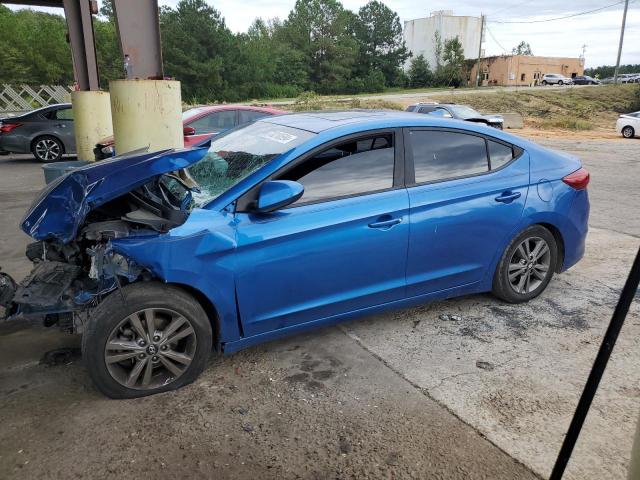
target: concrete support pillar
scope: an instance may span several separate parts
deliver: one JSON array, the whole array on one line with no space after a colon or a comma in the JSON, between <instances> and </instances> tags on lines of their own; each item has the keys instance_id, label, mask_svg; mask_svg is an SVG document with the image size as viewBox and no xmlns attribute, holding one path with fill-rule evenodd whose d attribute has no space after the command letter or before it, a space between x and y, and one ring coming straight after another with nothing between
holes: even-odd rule
<instances>
[{"instance_id":1,"label":"concrete support pillar","mask_svg":"<svg viewBox=\"0 0 640 480\"><path fill-rule=\"evenodd\" d=\"M99 141L113 134L110 98L110 93L101 91L75 91L71 93L72 106L74 114L74 124L77 156L79 160L93 161L95 157L93 150Z\"/></svg>"},{"instance_id":2,"label":"concrete support pillar","mask_svg":"<svg viewBox=\"0 0 640 480\"><path fill-rule=\"evenodd\" d=\"M116 154L120 155L144 147L149 147L149 151L156 151L168 148L183 148L183 133L180 82L165 80L139 80L117 80L110 82L111 107Z\"/></svg>"}]
</instances>

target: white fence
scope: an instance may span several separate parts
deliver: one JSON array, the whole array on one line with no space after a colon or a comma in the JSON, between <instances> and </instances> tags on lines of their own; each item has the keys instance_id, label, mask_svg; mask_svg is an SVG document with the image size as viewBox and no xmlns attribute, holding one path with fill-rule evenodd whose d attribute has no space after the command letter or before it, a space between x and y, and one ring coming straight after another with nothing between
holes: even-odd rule
<instances>
[{"instance_id":1,"label":"white fence","mask_svg":"<svg viewBox=\"0 0 640 480\"><path fill-rule=\"evenodd\" d=\"M70 93L74 87L56 85L52 86L48 85L33 86L25 85L11 85L3 84L0 90L0 113L19 112L27 111L46 106L58 103L65 103L70 102Z\"/></svg>"}]
</instances>

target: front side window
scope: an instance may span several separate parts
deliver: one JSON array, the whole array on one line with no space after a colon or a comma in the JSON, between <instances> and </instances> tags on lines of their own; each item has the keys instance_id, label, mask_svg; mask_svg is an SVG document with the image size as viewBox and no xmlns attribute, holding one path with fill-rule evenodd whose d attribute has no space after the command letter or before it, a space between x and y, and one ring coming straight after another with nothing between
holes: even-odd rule
<instances>
[{"instance_id":1,"label":"front side window","mask_svg":"<svg viewBox=\"0 0 640 480\"><path fill-rule=\"evenodd\" d=\"M224 110L226 111L213 112L188 124L195 129L196 134L215 133L234 127L236 115L236 110Z\"/></svg>"},{"instance_id":2,"label":"front side window","mask_svg":"<svg viewBox=\"0 0 640 480\"><path fill-rule=\"evenodd\" d=\"M221 135L213 140L207 154L197 163L188 168L188 172L201 189L200 193L194 192L194 199L197 205L201 205L218 196L276 157L288 151L316 135L307 131L265 122L256 122Z\"/></svg>"},{"instance_id":3,"label":"front side window","mask_svg":"<svg viewBox=\"0 0 640 480\"><path fill-rule=\"evenodd\" d=\"M409 135L413 156L416 183L422 183L483 173L489 170L488 164L487 151L484 138L473 135L455 132L448 132L432 130L413 130Z\"/></svg>"},{"instance_id":4,"label":"front side window","mask_svg":"<svg viewBox=\"0 0 640 480\"><path fill-rule=\"evenodd\" d=\"M239 110L239 118L238 122L241 126L241 124L248 123L269 115L269 113L259 111L249 110Z\"/></svg>"},{"instance_id":5,"label":"front side window","mask_svg":"<svg viewBox=\"0 0 640 480\"><path fill-rule=\"evenodd\" d=\"M379 134L358 139L346 141L317 154L283 174L279 179L296 180L304 186L304 193L298 203L309 203L389 189L393 187L394 159L393 134Z\"/></svg>"}]
</instances>

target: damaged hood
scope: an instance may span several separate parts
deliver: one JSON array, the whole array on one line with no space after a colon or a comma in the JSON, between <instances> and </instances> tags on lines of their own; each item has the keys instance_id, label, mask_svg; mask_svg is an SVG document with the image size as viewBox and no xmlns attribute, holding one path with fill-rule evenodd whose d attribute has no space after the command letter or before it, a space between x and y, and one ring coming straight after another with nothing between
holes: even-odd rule
<instances>
[{"instance_id":1,"label":"damaged hood","mask_svg":"<svg viewBox=\"0 0 640 480\"><path fill-rule=\"evenodd\" d=\"M207 152L207 146L181 150L171 149L150 153L128 155L100 162L73 170L45 187L36 200L29 209L21 223L22 230L36 240L55 238L66 244L76 237L79 228L90 211L109 201L141 186L157 176L185 168L199 161Z\"/></svg>"}]
</instances>

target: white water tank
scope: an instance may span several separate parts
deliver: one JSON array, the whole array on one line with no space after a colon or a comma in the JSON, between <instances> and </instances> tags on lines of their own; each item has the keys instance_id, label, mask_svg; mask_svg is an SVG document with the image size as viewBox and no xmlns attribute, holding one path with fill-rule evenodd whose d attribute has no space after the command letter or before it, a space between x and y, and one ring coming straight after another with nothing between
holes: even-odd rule
<instances>
[{"instance_id":1,"label":"white water tank","mask_svg":"<svg viewBox=\"0 0 640 480\"><path fill-rule=\"evenodd\" d=\"M481 33L482 23L481 17L463 16L454 16L451 10L432 11L429 17L405 21L403 35L407 47L413 54L413 58L422 54L429 63L431 69L435 70L436 65L435 44L435 33L439 32L442 44L447 40L457 36L462 45L465 58L477 58ZM409 68L412 59L409 59L405 65L405 69Z\"/></svg>"}]
</instances>

